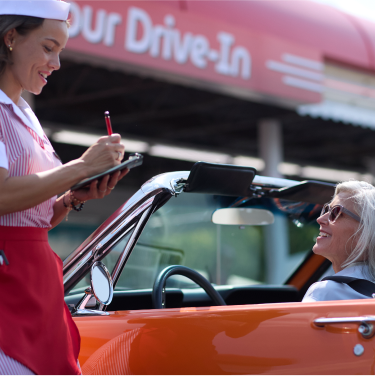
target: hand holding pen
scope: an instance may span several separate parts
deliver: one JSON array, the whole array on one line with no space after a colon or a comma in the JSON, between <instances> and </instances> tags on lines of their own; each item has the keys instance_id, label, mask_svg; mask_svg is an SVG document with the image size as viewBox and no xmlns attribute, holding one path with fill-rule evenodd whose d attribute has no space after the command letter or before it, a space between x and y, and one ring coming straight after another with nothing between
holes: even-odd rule
<instances>
[{"instance_id":1,"label":"hand holding pen","mask_svg":"<svg viewBox=\"0 0 375 376\"><path fill-rule=\"evenodd\" d=\"M107 110L105 113L105 120L107 128L108 136L102 137L84 153L80 159L84 160L90 170L92 169L88 177L89 177L102 172L113 166L114 158L113 153L115 153L115 163L116 165L120 163L125 153L125 147L121 142L121 136L118 134L113 134L109 113ZM110 175L107 175L100 180L95 180L88 186L74 191L77 199L84 201L97 198L101 198L109 194L120 180L129 172L128 168Z\"/></svg>"}]
</instances>

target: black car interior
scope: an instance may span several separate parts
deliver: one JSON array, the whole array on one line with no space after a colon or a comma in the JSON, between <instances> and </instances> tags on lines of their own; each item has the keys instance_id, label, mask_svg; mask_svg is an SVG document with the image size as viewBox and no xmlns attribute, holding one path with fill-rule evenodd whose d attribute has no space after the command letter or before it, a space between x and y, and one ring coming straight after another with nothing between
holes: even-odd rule
<instances>
[{"instance_id":1,"label":"black car interior","mask_svg":"<svg viewBox=\"0 0 375 376\"><path fill-rule=\"evenodd\" d=\"M250 286L217 286L215 288L223 298L227 305L261 304L268 303L295 302L300 301L298 290L295 287L286 285L277 286L267 285L254 285ZM152 309L152 289L138 290L114 291L113 300L107 307L107 311L139 310ZM204 290L200 288L194 289L188 289L166 288L166 308L197 307L206 307L214 305L212 301ZM77 304L82 297L82 293L64 297L67 304ZM89 304L86 308L94 308L89 306Z\"/></svg>"},{"instance_id":2,"label":"black car interior","mask_svg":"<svg viewBox=\"0 0 375 376\"><path fill-rule=\"evenodd\" d=\"M278 189L274 187L265 185L256 187L256 183L252 183L257 172L254 168L213 164L198 162L194 166L186 182L184 192L207 193L222 196L233 196L241 197L237 204L232 202L231 206L239 206L248 200L262 200L267 197L272 198L275 205L283 209L288 206L288 201L305 203L315 208L309 212L315 214L319 206L330 200L334 193L334 185L313 181L305 181L295 186ZM310 285L318 280L331 264L327 261L315 272L300 290L291 285L286 281L286 285L260 285L238 286L214 286L215 290L221 295L227 305L263 304L268 303L295 302L300 301ZM196 307L205 307L215 305L204 289L200 288L185 289L171 288L166 288L165 295L165 308ZM114 291L113 300L107 307L107 311L153 309L152 289ZM67 295L65 299L66 303L76 305L82 297L82 292ZM95 308L94 302L91 307L88 303L87 308ZM311 251L304 262L312 255Z\"/></svg>"}]
</instances>

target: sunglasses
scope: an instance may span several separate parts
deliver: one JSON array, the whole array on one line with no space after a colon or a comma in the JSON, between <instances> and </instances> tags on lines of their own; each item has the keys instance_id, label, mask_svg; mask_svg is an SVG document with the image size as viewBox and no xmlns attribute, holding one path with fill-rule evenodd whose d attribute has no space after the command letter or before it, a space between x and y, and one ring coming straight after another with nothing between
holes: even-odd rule
<instances>
[{"instance_id":1,"label":"sunglasses","mask_svg":"<svg viewBox=\"0 0 375 376\"><path fill-rule=\"evenodd\" d=\"M357 221L360 222L360 217L350 211L342 206L343 205L336 205L332 207L331 208L329 204L324 204L320 216L327 214L325 213L329 213L329 217L328 218L329 222L333 223L338 219L342 212L348 215Z\"/></svg>"}]
</instances>

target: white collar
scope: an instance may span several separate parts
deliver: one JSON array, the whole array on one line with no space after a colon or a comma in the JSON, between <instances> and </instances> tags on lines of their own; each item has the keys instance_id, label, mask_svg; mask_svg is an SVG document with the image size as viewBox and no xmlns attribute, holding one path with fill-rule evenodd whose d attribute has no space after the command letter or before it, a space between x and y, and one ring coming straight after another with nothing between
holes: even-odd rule
<instances>
[{"instance_id":1,"label":"white collar","mask_svg":"<svg viewBox=\"0 0 375 376\"><path fill-rule=\"evenodd\" d=\"M39 122L28 103L21 97L20 98L17 105L0 89L0 103L11 104L16 115L22 120L25 125L37 133L39 137L43 138L44 134L43 130ZM26 116L24 112L28 113L29 117Z\"/></svg>"},{"instance_id":2,"label":"white collar","mask_svg":"<svg viewBox=\"0 0 375 376\"><path fill-rule=\"evenodd\" d=\"M351 267L358 266L363 266L367 265L364 263L366 262L360 261L352 263L351 264L342 269L343 270L344 270Z\"/></svg>"},{"instance_id":3,"label":"white collar","mask_svg":"<svg viewBox=\"0 0 375 376\"><path fill-rule=\"evenodd\" d=\"M363 279L367 279L373 282L375 282L371 276L369 269L369 266L364 262L357 262L348 266L337 273L334 275L341 276L346 276Z\"/></svg>"}]
</instances>

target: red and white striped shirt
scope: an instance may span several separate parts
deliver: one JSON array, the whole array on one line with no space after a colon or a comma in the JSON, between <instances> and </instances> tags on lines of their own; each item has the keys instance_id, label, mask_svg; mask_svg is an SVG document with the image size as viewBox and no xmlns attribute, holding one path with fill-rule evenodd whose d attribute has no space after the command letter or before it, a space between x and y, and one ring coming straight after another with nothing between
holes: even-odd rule
<instances>
[{"instance_id":1,"label":"red and white striped shirt","mask_svg":"<svg viewBox=\"0 0 375 376\"><path fill-rule=\"evenodd\" d=\"M0 90L0 167L7 168L9 177L22 176L47 171L62 164L55 155L53 148L34 113L25 101L21 97L17 106L12 101L4 92ZM0 226L10 226L33 227L49 228L51 226L50 222L53 216L53 209L57 196L55 196L36 206L26 210L5 215L0 217Z\"/></svg>"},{"instance_id":2,"label":"red and white striped shirt","mask_svg":"<svg viewBox=\"0 0 375 376\"><path fill-rule=\"evenodd\" d=\"M0 375L35 375L35 373L25 366L16 360L5 355L3 351L0 348Z\"/></svg>"}]
</instances>

